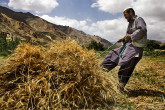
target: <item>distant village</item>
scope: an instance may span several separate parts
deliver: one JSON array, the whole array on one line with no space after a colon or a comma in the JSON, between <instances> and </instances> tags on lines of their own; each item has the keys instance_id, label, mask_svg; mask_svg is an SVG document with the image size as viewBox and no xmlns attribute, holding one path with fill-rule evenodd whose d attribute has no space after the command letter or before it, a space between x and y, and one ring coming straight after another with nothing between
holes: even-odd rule
<instances>
[{"instance_id":1,"label":"distant village","mask_svg":"<svg viewBox=\"0 0 165 110\"><path fill-rule=\"evenodd\" d=\"M17 46L21 40L18 36L11 34L13 33L5 32L0 32L0 56L7 56L12 53L12 52Z\"/></svg>"},{"instance_id":2,"label":"distant village","mask_svg":"<svg viewBox=\"0 0 165 110\"><path fill-rule=\"evenodd\" d=\"M11 41L13 38L10 33L6 32L0 32L0 36L5 36L7 41Z\"/></svg>"},{"instance_id":3,"label":"distant village","mask_svg":"<svg viewBox=\"0 0 165 110\"><path fill-rule=\"evenodd\" d=\"M12 33L6 32L0 32L0 37L3 36L7 37L6 38L7 43L8 42L14 40L16 40L14 39L18 36L13 36ZM24 41L26 39L21 39L19 40Z\"/></svg>"}]
</instances>

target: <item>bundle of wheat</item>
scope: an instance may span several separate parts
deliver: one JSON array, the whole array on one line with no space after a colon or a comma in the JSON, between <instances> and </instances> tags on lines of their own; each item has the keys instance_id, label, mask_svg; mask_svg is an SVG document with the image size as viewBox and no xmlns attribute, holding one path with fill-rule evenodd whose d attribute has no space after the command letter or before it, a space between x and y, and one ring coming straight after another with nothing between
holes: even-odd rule
<instances>
[{"instance_id":1,"label":"bundle of wheat","mask_svg":"<svg viewBox=\"0 0 165 110\"><path fill-rule=\"evenodd\" d=\"M0 88L2 93L0 97L0 107L4 109L10 108L15 109L57 109L66 108L71 109L80 108L78 109L87 108L89 109L94 108L107 108L114 103L114 100L116 92L114 88L113 79L104 75L102 70L98 63L95 53L92 51L88 51L79 46L75 41L69 39L55 44L50 44L50 49L44 49L41 47L28 44L20 44L16 50L16 53L10 58L9 67L0 74L1 82Z\"/></svg>"}]
</instances>

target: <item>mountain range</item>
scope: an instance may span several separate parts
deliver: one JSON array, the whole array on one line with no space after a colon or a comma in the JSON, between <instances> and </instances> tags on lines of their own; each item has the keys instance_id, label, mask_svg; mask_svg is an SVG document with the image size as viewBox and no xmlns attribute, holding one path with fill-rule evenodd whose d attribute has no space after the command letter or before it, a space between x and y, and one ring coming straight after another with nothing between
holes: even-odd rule
<instances>
[{"instance_id":1,"label":"mountain range","mask_svg":"<svg viewBox=\"0 0 165 110\"><path fill-rule=\"evenodd\" d=\"M102 44L106 47L110 46L112 44L108 41L98 36L92 35L87 34L82 31L78 30L68 26L57 25L49 22L43 19L28 12L26 13L20 12L16 12L12 10L5 7L0 6L0 32L4 32L9 34L9 36L14 38L17 37L21 39L22 40L30 41L49 42L55 42L60 40L65 39L69 37L72 39L76 40L80 45L86 46L92 41L100 42Z\"/></svg>"}]
</instances>

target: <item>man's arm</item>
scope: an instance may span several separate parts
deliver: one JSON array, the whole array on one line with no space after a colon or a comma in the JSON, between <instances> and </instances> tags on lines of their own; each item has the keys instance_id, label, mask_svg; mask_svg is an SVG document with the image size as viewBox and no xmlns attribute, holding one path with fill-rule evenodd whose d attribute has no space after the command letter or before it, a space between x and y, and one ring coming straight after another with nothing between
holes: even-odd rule
<instances>
[{"instance_id":1,"label":"man's arm","mask_svg":"<svg viewBox=\"0 0 165 110\"><path fill-rule=\"evenodd\" d=\"M135 41L141 39L146 33L147 35L147 30L145 21L140 17L141 18L138 18L136 26L137 30L133 32L130 36L132 40L133 41Z\"/></svg>"}]
</instances>

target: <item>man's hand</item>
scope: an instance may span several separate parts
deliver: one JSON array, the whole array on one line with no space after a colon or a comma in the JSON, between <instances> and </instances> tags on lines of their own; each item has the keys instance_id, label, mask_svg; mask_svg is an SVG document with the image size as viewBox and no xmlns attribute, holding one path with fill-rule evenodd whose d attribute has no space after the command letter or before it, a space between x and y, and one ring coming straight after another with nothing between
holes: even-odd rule
<instances>
[{"instance_id":1,"label":"man's hand","mask_svg":"<svg viewBox=\"0 0 165 110\"><path fill-rule=\"evenodd\" d=\"M117 41L118 42L123 42L124 39L122 38Z\"/></svg>"},{"instance_id":2,"label":"man's hand","mask_svg":"<svg viewBox=\"0 0 165 110\"><path fill-rule=\"evenodd\" d=\"M127 39L131 39L131 35L129 34L125 34L127 35L123 38L121 38L116 42L124 42L126 38Z\"/></svg>"},{"instance_id":3,"label":"man's hand","mask_svg":"<svg viewBox=\"0 0 165 110\"><path fill-rule=\"evenodd\" d=\"M125 39L131 39L131 35L129 34L128 33L125 37Z\"/></svg>"}]
</instances>

